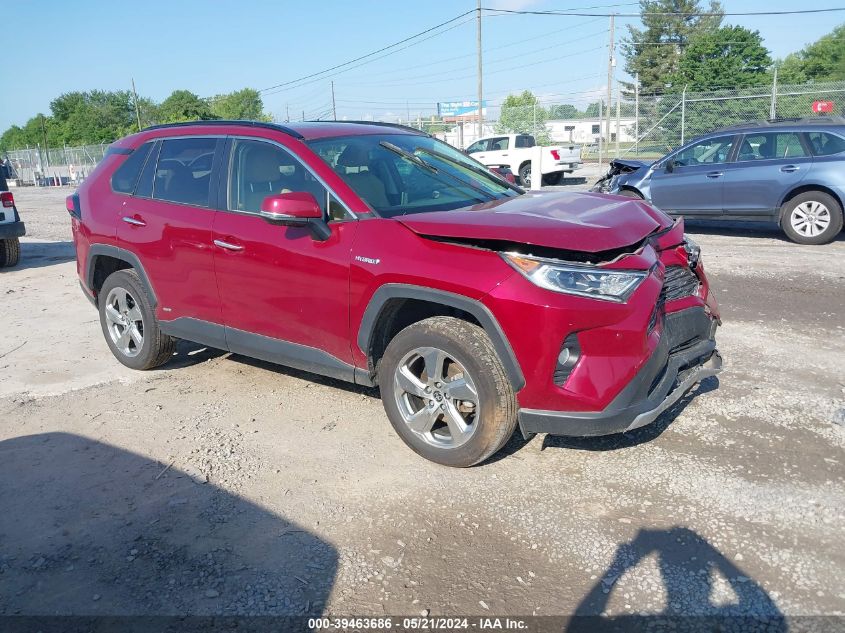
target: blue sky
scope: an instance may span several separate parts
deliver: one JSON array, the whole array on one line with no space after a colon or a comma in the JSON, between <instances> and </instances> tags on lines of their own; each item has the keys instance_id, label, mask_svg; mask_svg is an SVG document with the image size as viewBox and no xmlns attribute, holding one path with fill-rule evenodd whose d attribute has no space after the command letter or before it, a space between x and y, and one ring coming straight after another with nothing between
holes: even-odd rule
<instances>
[{"instance_id":1,"label":"blue sky","mask_svg":"<svg viewBox=\"0 0 845 633\"><path fill-rule=\"evenodd\" d=\"M50 99L66 91L93 89L128 89L133 76L140 94L160 101L175 89L186 88L204 97L248 86L263 89L341 63L445 21L475 7L475 0L412 2L351 2L331 0L273 2L258 0L148 0L139 3L99 0L57 3L20 0L4 4L4 61L0 75L4 93L0 106L0 131L12 123L21 124L38 111L48 112ZM331 104L329 80L334 80L339 118L391 118L432 114L437 101L475 98L475 17L469 16L449 25L449 30L366 65L289 89L265 92L265 109L281 121L289 108L291 118L324 116ZM606 84L608 26L606 18L499 15L484 18L485 99L494 107L509 93L531 88L545 102L587 104ZM759 30L774 57L781 57L826 34L845 19L845 12L830 14L725 18L725 22ZM570 9L587 6L617 5L601 11L635 12L638 5L617 0L484 0L483 6L516 9ZM797 5L794 0L722 0L727 11L783 10L845 6L843 2L812 0ZM617 39L625 34L625 24L638 22L634 18L618 18ZM616 78L624 78L621 59Z\"/></svg>"}]
</instances>

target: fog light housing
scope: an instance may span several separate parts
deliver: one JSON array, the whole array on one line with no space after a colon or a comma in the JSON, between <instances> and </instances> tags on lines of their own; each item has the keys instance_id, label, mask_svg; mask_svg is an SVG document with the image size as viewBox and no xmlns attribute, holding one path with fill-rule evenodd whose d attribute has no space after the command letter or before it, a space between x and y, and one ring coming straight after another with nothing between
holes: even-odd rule
<instances>
[{"instance_id":1,"label":"fog light housing","mask_svg":"<svg viewBox=\"0 0 845 633\"><path fill-rule=\"evenodd\" d=\"M580 359L581 353L580 345L576 333L571 333L564 341L559 352L556 365L553 376L553 383L558 386L563 386Z\"/></svg>"}]
</instances>

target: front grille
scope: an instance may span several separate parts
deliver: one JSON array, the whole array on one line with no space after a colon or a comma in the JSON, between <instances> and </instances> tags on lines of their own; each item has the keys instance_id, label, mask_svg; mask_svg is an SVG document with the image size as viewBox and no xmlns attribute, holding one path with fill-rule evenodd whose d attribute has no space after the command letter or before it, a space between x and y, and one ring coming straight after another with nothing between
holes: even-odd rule
<instances>
[{"instance_id":1,"label":"front grille","mask_svg":"<svg viewBox=\"0 0 845 633\"><path fill-rule=\"evenodd\" d=\"M660 301L670 301L689 296L695 295L698 290L700 282L694 272L687 267L683 266L670 266L666 268L664 284L661 291L660 297Z\"/></svg>"}]
</instances>

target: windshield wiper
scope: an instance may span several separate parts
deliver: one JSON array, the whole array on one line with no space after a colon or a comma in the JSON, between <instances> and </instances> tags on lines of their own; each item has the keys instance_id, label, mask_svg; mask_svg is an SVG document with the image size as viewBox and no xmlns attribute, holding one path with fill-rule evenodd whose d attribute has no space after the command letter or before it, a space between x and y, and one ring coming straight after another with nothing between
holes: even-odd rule
<instances>
[{"instance_id":1,"label":"windshield wiper","mask_svg":"<svg viewBox=\"0 0 845 633\"><path fill-rule=\"evenodd\" d=\"M409 152L387 141L381 141L379 145L395 153L422 168L430 172L435 174L439 172L438 168L426 162L412 152Z\"/></svg>"},{"instance_id":2,"label":"windshield wiper","mask_svg":"<svg viewBox=\"0 0 845 633\"><path fill-rule=\"evenodd\" d=\"M473 172L521 194L525 192L523 189L515 185L500 177L496 174L482 167L464 163L438 151L420 147L415 150L430 155L460 167L468 169Z\"/></svg>"}]
</instances>

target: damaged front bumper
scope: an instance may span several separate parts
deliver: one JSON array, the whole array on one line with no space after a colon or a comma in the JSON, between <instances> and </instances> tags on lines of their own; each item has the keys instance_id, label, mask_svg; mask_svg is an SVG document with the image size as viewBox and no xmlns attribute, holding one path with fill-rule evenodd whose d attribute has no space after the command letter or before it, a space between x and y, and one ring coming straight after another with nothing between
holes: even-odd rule
<instances>
[{"instance_id":1,"label":"damaged front bumper","mask_svg":"<svg viewBox=\"0 0 845 633\"><path fill-rule=\"evenodd\" d=\"M530 409L519 409L518 416L521 431L526 438L538 432L567 436L601 436L629 431L649 424L681 398L696 384L707 377L716 375L720 371L722 362L714 338L717 322L700 306L665 315L662 337L653 354L642 368L602 412L571 412Z\"/></svg>"}]
</instances>

